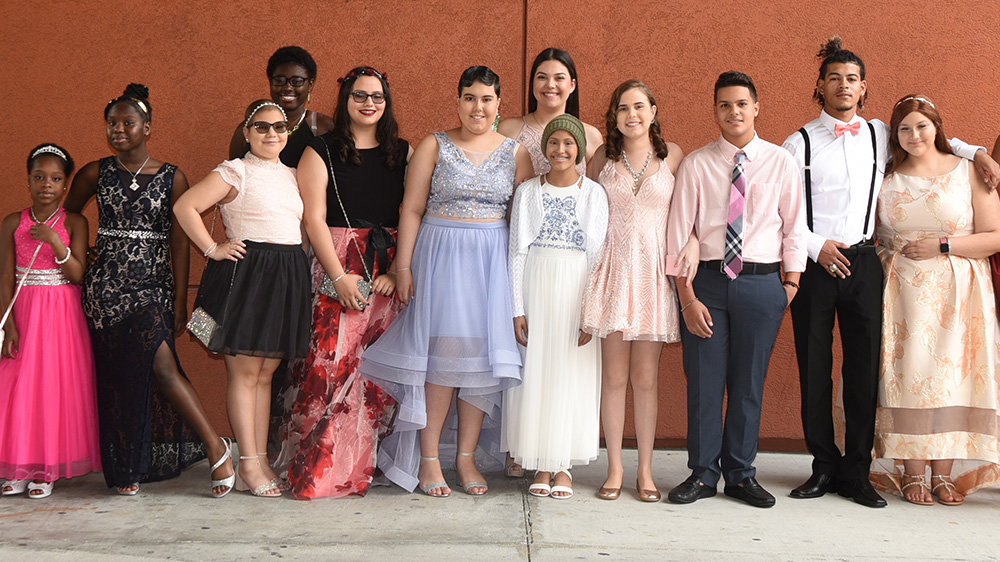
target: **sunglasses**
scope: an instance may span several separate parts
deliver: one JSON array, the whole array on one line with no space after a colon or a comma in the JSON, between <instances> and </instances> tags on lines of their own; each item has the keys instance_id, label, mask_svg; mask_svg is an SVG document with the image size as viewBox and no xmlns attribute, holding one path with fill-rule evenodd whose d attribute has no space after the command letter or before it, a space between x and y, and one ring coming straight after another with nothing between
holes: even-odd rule
<instances>
[{"instance_id":1,"label":"sunglasses","mask_svg":"<svg viewBox=\"0 0 1000 562\"><path fill-rule=\"evenodd\" d=\"M383 104L386 98L383 92L379 92L369 93L368 92L356 90L351 92L352 99L357 103L364 103L370 97L373 103L377 105Z\"/></svg>"},{"instance_id":2,"label":"sunglasses","mask_svg":"<svg viewBox=\"0 0 1000 562\"><path fill-rule=\"evenodd\" d=\"M295 76L289 77L276 75L271 77L270 80L271 85L277 87L282 87L287 83L291 84L292 87L300 87L304 85L308 79L307 77Z\"/></svg>"},{"instance_id":3,"label":"sunglasses","mask_svg":"<svg viewBox=\"0 0 1000 562\"><path fill-rule=\"evenodd\" d=\"M263 134L267 134L269 130L273 127L276 133L282 134L287 132L288 128L288 123L285 121L280 121L272 123L269 123L265 121L254 121L250 126L259 133Z\"/></svg>"}]
</instances>

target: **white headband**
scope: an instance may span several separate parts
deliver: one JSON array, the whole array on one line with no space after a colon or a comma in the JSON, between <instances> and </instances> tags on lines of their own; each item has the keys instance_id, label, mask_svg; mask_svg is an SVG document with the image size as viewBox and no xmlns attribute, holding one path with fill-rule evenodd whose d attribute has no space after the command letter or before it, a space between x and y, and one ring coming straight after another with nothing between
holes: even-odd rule
<instances>
[{"instance_id":1,"label":"white headband","mask_svg":"<svg viewBox=\"0 0 1000 562\"><path fill-rule=\"evenodd\" d=\"M253 117L257 111L266 106L272 106L278 109L282 113L284 120L288 121L287 120L287 116L282 108L275 102L268 101L260 104L255 107L250 113L247 118L244 126L249 128L250 121Z\"/></svg>"},{"instance_id":2,"label":"white headband","mask_svg":"<svg viewBox=\"0 0 1000 562\"><path fill-rule=\"evenodd\" d=\"M38 149L32 153L31 158L33 159L41 154L50 153L55 155L66 161L68 161L66 154L58 148L52 145L47 145Z\"/></svg>"},{"instance_id":3,"label":"white headband","mask_svg":"<svg viewBox=\"0 0 1000 562\"><path fill-rule=\"evenodd\" d=\"M909 96L902 99L895 105L897 106L902 103L909 100L915 100L922 101L930 105L931 107L937 109L933 102L926 98L921 96Z\"/></svg>"}]
</instances>

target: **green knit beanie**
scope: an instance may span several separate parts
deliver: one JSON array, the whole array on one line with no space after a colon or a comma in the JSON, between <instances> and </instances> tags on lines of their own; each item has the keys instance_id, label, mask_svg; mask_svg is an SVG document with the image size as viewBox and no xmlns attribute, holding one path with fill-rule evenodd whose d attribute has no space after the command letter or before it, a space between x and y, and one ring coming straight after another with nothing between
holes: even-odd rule
<instances>
[{"instance_id":1,"label":"green knit beanie","mask_svg":"<svg viewBox=\"0 0 1000 562\"><path fill-rule=\"evenodd\" d=\"M541 146L543 154L547 153L546 146L549 138L554 131L561 130L569 132L574 138L578 148L576 163L582 162L586 154L586 136L584 127L582 122L571 114L562 114L551 120L545 128L542 135Z\"/></svg>"}]
</instances>

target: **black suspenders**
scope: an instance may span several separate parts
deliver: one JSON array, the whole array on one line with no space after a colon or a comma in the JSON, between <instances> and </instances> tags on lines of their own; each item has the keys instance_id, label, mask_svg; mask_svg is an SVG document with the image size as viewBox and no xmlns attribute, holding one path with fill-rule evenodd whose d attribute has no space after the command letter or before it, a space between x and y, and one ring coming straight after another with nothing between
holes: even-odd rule
<instances>
[{"instance_id":1,"label":"black suspenders","mask_svg":"<svg viewBox=\"0 0 1000 562\"><path fill-rule=\"evenodd\" d=\"M811 184L811 168L810 164L811 150L811 146L809 137L804 127L798 131L802 136L804 140L804 180L807 226L811 232L813 229L813 218ZM872 237L868 233L869 223L871 219L871 211L874 195L877 170L877 141L874 127L869 121L867 124L871 138L873 155L870 188L863 233L863 242Z\"/></svg>"},{"instance_id":2,"label":"black suspenders","mask_svg":"<svg viewBox=\"0 0 1000 562\"><path fill-rule=\"evenodd\" d=\"M874 236L874 227L871 234L869 234L869 222L871 218L871 212L874 194L877 169L877 148L875 131L873 126L869 121L867 123L871 138L873 154L872 171L868 204L865 218L863 236L863 243Z\"/></svg>"},{"instance_id":3,"label":"black suspenders","mask_svg":"<svg viewBox=\"0 0 1000 562\"><path fill-rule=\"evenodd\" d=\"M802 135L804 142L804 183L806 210L807 227L811 232L813 229L813 214L812 205L811 182L811 168L810 164L811 152L811 146L809 137L804 126L797 131Z\"/></svg>"}]
</instances>

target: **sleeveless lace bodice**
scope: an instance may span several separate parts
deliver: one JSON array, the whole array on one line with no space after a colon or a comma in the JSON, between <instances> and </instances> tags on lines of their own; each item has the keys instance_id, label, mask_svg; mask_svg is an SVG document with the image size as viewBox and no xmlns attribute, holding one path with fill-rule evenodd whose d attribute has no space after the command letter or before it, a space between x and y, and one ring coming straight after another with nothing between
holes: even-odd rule
<instances>
[{"instance_id":1,"label":"sleeveless lace bodice","mask_svg":"<svg viewBox=\"0 0 1000 562\"><path fill-rule=\"evenodd\" d=\"M16 264L15 282L19 282L24 274L29 275L24 285L60 285L70 283L63 274L60 266L55 263L54 253L50 245L41 241L32 239L30 229L35 223L29 213L29 207L21 211L19 223L14 233ZM60 209L59 214L54 223L49 223L64 244L69 247L70 239L65 226L65 212ZM29 271L27 268L40 243L42 245L37 256ZM42 221L47 217L39 217Z\"/></svg>"},{"instance_id":2,"label":"sleeveless lace bodice","mask_svg":"<svg viewBox=\"0 0 1000 562\"><path fill-rule=\"evenodd\" d=\"M298 189L294 170L281 163L268 162L248 153L244 158L225 161L213 170L219 173L226 182L238 190L235 200L220 206L227 238L235 240L247 240L290 245L301 244L301 224L303 205Z\"/></svg>"},{"instance_id":3,"label":"sleeveless lace bodice","mask_svg":"<svg viewBox=\"0 0 1000 562\"><path fill-rule=\"evenodd\" d=\"M538 176L548 172L551 167L545 156L541 146L542 131L530 126L524 118L522 118L522 126L516 137L516 141L527 150L532 162L534 175ZM586 161L582 160L576 167L578 174L586 176Z\"/></svg>"},{"instance_id":4,"label":"sleeveless lace bodice","mask_svg":"<svg viewBox=\"0 0 1000 562\"><path fill-rule=\"evenodd\" d=\"M85 274L83 306L92 328L101 329L112 325L150 304L158 304L173 309L173 283L168 236L172 224L171 197L176 166L165 162L145 188L131 197L127 196L113 157L100 159L97 192L99 227L96 241L97 259Z\"/></svg>"},{"instance_id":5,"label":"sleeveless lace bodice","mask_svg":"<svg viewBox=\"0 0 1000 562\"><path fill-rule=\"evenodd\" d=\"M508 203L513 193L516 168L514 155L517 144L513 139L506 139L487 159L477 166L470 161L461 148L453 143L445 132L433 133L439 144L438 158L432 177L426 209L427 214L456 219L503 219Z\"/></svg>"}]
</instances>

